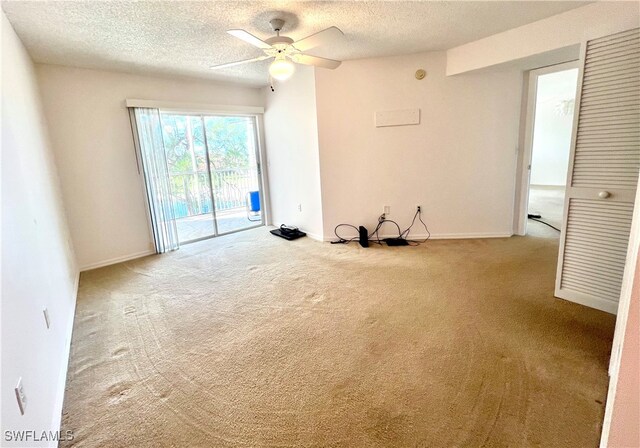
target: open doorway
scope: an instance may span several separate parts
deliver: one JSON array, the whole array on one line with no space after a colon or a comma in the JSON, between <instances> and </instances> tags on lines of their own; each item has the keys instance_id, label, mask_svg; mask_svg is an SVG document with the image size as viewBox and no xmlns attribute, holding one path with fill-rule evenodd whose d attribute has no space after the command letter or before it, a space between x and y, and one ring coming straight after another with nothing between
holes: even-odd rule
<instances>
[{"instance_id":1,"label":"open doorway","mask_svg":"<svg viewBox=\"0 0 640 448\"><path fill-rule=\"evenodd\" d=\"M529 93L527 118L525 158L530 162L525 166L526 172L523 177L526 182L525 194L521 205L522 221L522 234L543 232L548 235L559 236L564 214L564 198L566 186L574 118L578 73L578 62L572 62L530 71L529 79Z\"/></svg>"}]
</instances>

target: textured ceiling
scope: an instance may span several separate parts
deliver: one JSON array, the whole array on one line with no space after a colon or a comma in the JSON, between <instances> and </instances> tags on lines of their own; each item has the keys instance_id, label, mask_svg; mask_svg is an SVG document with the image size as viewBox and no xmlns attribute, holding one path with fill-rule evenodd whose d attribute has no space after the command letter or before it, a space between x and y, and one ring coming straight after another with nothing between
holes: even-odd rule
<instances>
[{"instance_id":1,"label":"textured ceiling","mask_svg":"<svg viewBox=\"0 0 640 448\"><path fill-rule=\"evenodd\" d=\"M229 28L243 28L261 38L273 36L268 21L277 16L287 21L282 33L296 40L333 25L339 27L345 34L344 41L334 47L313 49L310 54L342 60L412 53L446 49L581 6L587 2L524 1L448 2L360 1L356 2L218 1L201 2L183 1L120 2L114 1L3 1L2 8L36 62L140 73L177 75L242 82L257 86L266 84L269 60L216 72L207 68L211 65L260 56L261 51L225 33Z\"/></svg>"}]
</instances>

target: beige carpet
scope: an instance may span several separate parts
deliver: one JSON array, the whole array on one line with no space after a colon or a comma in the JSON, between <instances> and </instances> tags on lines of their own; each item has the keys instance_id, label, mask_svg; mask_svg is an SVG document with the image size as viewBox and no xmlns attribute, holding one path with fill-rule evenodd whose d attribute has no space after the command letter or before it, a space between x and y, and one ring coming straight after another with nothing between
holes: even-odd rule
<instances>
[{"instance_id":1,"label":"beige carpet","mask_svg":"<svg viewBox=\"0 0 640 448\"><path fill-rule=\"evenodd\" d=\"M614 326L614 316L553 298L557 239L530 236L487 240L434 240L420 247L387 248L332 245L304 239L292 243L272 236L263 228L186 246L171 254L150 257L82 274L63 417L63 430L74 430L76 440L64 446L111 447L313 447L455 447L597 447L607 388L607 365Z\"/></svg>"}]
</instances>

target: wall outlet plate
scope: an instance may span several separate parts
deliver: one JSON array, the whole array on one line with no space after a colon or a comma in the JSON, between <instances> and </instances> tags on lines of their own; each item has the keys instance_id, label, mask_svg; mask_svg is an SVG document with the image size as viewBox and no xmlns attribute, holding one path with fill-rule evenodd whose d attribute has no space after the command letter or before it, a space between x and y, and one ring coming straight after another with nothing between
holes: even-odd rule
<instances>
[{"instance_id":1,"label":"wall outlet plate","mask_svg":"<svg viewBox=\"0 0 640 448\"><path fill-rule=\"evenodd\" d=\"M25 393L22 382L22 378L20 377L16 385L15 390L16 397L21 415L24 415L26 410L27 402L26 394Z\"/></svg>"},{"instance_id":2,"label":"wall outlet plate","mask_svg":"<svg viewBox=\"0 0 640 448\"><path fill-rule=\"evenodd\" d=\"M386 205L383 208L383 213L385 216L389 216L390 214L390 206Z\"/></svg>"}]
</instances>

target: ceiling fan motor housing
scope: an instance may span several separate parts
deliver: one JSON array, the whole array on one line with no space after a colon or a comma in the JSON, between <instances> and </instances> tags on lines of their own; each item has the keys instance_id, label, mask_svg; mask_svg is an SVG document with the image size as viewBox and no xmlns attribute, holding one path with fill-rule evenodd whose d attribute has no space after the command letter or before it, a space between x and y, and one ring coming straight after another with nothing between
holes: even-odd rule
<instances>
[{"instance_id":1,"label":"ceiling fan motor housing","mask_svg":"<svg viewBox=\"0 0 640 448\"><path fill-rule=\"evenodd\" d=\"M294 41L293 39L285 36L275 36L265 40L265 42L277 49L281 50L292 44Z\"/></svg>"},{"instance_id":2,"label":"ceiling fan motor housing","mask_svg":"<svg viewBox=\"0 0 640 448\"><path fill-rule=\"evenodd\" d=\"M277 34L276 36L267 39L264 41L273 47L280 53L286 49L290 45L295 41L288 37L284 36L280 36L280 32L283 28L285 23L282 19L275 18L269 21L272 28Z\"/></svg>"}]
</instances>

